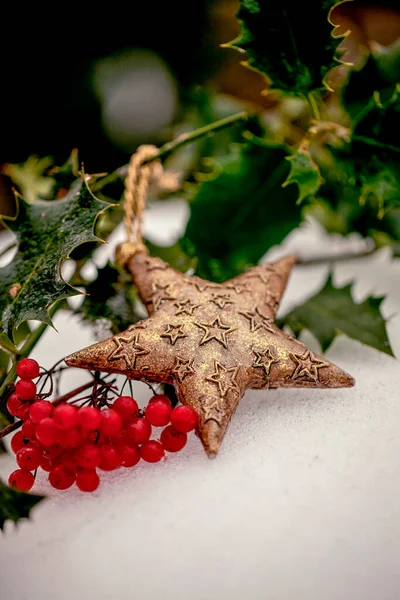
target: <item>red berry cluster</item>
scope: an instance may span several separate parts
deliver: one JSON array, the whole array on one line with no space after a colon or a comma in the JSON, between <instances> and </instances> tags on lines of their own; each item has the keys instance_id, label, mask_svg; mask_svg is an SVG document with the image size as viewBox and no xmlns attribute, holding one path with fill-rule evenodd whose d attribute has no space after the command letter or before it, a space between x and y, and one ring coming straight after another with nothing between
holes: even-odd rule
<instances>
[{"instance_id":1,"label":"red berry cluster","mask_svg":"<svg viewBox=\"0 0 400 600\"><path fill-rule=\"evenodd\" d=\"M99 484L97 469L108 471L135 466L141 459L150 463L159 462L166 452L177 452L183 449L187 441L187 434L197 426L197 414L191 407L179 406L173 409L168 396L155 394L144 411L140 411L137 403L131 396L120 396L109 406L76 406L64 402L56 406L37 395L36 385L32 380L39 376L39 364L31 359L24 359L17 365L17 373L20 378L7 404L9 413L23 420L22 429L13 436L11 443L19 468L9 476L9 485L20 490L27 491L33 487L36 470L40 468L47 472L50 484L55 488L61 490L67 489L75 483L81 491L90 492L96 490ZM152 427L164 427L159 440L151 440Z\"/></svg>"}]
</instances>

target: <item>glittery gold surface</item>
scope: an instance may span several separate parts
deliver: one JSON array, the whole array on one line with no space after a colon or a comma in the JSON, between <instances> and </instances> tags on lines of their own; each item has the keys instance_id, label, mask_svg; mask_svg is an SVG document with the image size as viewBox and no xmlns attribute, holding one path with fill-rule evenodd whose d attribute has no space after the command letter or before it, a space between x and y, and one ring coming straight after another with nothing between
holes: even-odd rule
<instances>
[{"instance_id":1,"label":"glittery gold surface","mask_svg":"<svg viewBox=\"0 0 400 600\"><path fill-rule=\"evenodd\" d=\"M130 327L126 331L71 355L65 359L69 366L123 374L133 379L174 384L180 401L194 408L199 414L198 434L209 457L216 455L236 406L247 388L307 387L314 388L350 387L354 385L354 379L338 367L310 351L302 343L278 329L273 321L294 261L294 257L287 257L273 264L261 265L223 284L216 284L177 272L159 259L139 253L131 259L128 266L141 297L148 310L150 317Z\"/></svg>"}]
</instances>

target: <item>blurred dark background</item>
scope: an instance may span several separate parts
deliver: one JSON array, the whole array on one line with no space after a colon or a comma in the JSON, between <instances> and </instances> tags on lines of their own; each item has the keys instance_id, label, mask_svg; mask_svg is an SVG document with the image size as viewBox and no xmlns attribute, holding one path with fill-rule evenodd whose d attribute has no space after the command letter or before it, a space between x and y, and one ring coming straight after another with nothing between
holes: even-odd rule
<instances>
[{"instance_id":1,"label":"blurred dark background","mask_svg":"<svg viewBox=\"0 0 400 600\"><path fill-rule=\"evenodd\" d=\"M171 138L173 125L185 119L188 110L198 102L199 90L210 90L253 105L260 110L268 108L272 100L259 95L265 84L258 75L239 64L243 57L233 50L220 48L219 44L234 38L239 31L235 16L238 6L238 0L201 0L160 2L149 0L130 4L115 1L104 8L72 5L36 4L30 8L12 2L2 7L2 34L0 39L1 73L0 113L1 117L0 164L24 162L30 155L52 156L57 164L64 162L73 148L77 148L88 172L109 171L124 163L139 144L146 142L160 144ZM378 5L376 0L357 0L343 4L336 12L344 30L351 28L352 32L346 43L353 44L353 59L366 39L373 39L389 45L399 35L400 25L399 0L384 0Z\"/></svg>"},{"instance_id":2,"label":"blurred dark background","mask_svg":"<svg viewBox=\"0 0 400 600\"><path fill-rule=\"evenodd\" d=\"M124 116L133 118L142 111L145 119L151 120L149 113L154 110L154 128L147 122L150 137L157 137L153 132L175 119L193 87L206 81L219 66L218 49L211 0L193 0L189 3L170 0L166 3L150 1L130 4L115 1L105 9L74 5L53 5L47 8L37 5L28 12L17 3L10 4L3 10L1 48L1 88L0 105L2 120L0 151L0 162L21 162L31 154L51 155L58 161L63 161L73 147L78 147L89 171L109 170L121 163L135 141L142 141L145 126L125 136L119 130L124 128ZM135 79L142 89L141 95L134 90ZM145 69L152 74L146 78Z\"/></svg>"}]
</instances>

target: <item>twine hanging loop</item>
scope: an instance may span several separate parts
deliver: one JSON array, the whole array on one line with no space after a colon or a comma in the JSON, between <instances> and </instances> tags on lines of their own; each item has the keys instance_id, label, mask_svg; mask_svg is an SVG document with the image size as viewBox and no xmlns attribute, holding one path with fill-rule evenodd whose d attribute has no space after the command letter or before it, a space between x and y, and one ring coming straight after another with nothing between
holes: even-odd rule
<instances>
[{"instance_id":1,"label":"twine hanging loop","mask_svg":"<svg viewBox=\"0 0 400 600\"><path fill-rule=\"evenodd\" d=\"M162 176L163 170L160 160L154 160L147 163L145 162L157 155L159 151L157 147L152 145L141 145L131 157L125 182L124 207L124 222L127 241L118 246L116 253L117 260L121 265L125 267L133 256L139 252L148 253L147 247L143 244L143 216L146 204L147 196L150 183L153 179L158 179Z\"/></svg>"}]
</instances>

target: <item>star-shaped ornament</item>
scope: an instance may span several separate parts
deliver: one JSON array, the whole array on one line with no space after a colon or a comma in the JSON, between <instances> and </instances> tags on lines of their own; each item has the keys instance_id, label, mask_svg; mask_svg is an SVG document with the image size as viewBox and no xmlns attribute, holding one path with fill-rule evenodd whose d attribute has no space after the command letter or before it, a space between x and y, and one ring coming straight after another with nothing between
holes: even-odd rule
<instances>
[{"instance_id":1,"label":"star-shaped ornament","mask_svg":"<svg viewBox=\"0 0 400 600\"><path fill-rule=\"evenodd\" d=\"M274 323L274 318L295 259L290 256L274 263L261 265L223 284L216 284L180 273L159 259L137 252L127 265L143 302L148 309L149 318L131 326L124 332L68 356L65 360L69 366L122 374L132 379L174 384L180 402L194 408L199 415L198 434L209 457L217 454L231 418L246 389L287 387L332 388L354 386L353 378L337 366L308 350L303 343L284 333Z\"/></svg>"}]
</instances>

